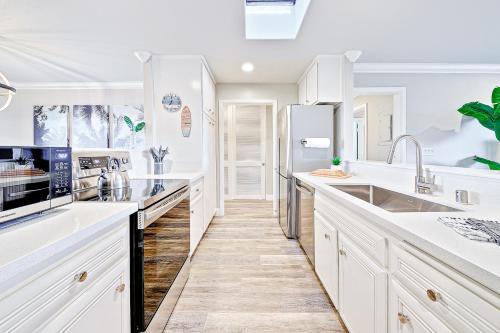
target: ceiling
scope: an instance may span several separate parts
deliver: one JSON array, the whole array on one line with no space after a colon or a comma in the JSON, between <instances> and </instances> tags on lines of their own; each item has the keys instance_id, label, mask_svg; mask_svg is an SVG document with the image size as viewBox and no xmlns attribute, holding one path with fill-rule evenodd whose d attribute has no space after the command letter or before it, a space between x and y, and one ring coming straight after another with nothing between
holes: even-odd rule
<instances>
[{"instance_id":1,"label":"ceiling","mask_svg":"<svg viewBox=\"0 0 500 333\"><path fill-rule=\"evenodd\" d=\"M218 82L257 82L262 83L295 82L315 55L342 53L350 48L364 51L358 62L426 62L449 63L498 63L500 59L500 43L498 43L500 2L493 0L459 1L453 0L428 0L412 1L390 0L312 0L301 29L296 40L258 41L245 39L243 0L91 0L79 1L57 0L0 0L0 70L15 82L136 81L142 80L141 65L132 53L137 50L148 50L154 53L171 54L200 54L205 56ZM249 74L241 71L240 66L245 60L255 64L255 71Z\"/></svg>"}]
</instances>

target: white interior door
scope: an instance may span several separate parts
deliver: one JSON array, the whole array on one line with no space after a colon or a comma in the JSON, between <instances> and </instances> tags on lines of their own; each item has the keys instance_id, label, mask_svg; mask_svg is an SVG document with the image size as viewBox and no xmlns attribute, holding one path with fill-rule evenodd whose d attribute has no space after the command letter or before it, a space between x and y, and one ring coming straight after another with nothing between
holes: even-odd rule
<instances>
[{"instance_id":1,"label":"white interior door","mask_svg":"<svg viewBox=\"0 0 500 333\"><path fill-rule=\"evenodd\" d=\"M225 111L224 118L224 124L225 190L225 195L226 199L265 199L266 185L266 170L265 166L266 152L266 105L232 105Z\"/></svg>"}]
</instances>

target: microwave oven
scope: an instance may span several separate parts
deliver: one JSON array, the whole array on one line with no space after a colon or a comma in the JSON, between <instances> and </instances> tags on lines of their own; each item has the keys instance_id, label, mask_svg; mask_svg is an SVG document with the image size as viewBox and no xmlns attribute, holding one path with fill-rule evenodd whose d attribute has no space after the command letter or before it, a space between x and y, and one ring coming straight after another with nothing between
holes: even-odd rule
<instances>
[{"instance_id":1,"label":"microwave oven","mask_svg":"<svg viewBox=\"0 0 500 333\"><path fill-rule=\"evenodd\" d=\"M0 223L47 210L67 204L72 203L72 169L71 148L65 147L0 147Z\"/></svg>"}]
</instances>

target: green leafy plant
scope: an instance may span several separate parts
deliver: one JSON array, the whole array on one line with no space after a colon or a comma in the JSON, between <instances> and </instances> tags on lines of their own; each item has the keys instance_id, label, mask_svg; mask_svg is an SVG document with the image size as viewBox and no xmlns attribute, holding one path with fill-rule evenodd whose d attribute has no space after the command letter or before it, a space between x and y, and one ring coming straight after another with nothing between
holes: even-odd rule
<instances>
[{"instance_id":1,"label":"green leafy plant","mask_svg":"<svg viewBox=\"0 0 500 333\"><path fill-rule=\"evenodd\" d=\"M332 165L338 166L339 165L343 162L342 161L340 157L341 156L335 156L332 160Z\"/></svg>"},{"instance_id":2,"label":"green leafy plant","mask_svg":"<svg viewBox=\"0 0 500 333\"><path fill-rule=\"evenodd\" d=\"M131 131L139 132L140 131L145 127L145 122L139 122L138 124L134 124L131 119L127 116L124 116L124 121L127 125Z\"/></svg>"},{"instance_id":3,"label":"green leafy plant","mask_svg":"<svg viewBox=\"0 0 500 333\"><path fill-rule=\"evenodd\" d=\"M498 141L500 141L500 86L493 89L491 97L492 106L477 102L472 102L464 104L458 111L463 114L475 118L484 127L494 132ZM475 155L474 160L480 163L488 165L491 170L500 170L500 164L498 163Z\"/></svg>"}]
</instances>

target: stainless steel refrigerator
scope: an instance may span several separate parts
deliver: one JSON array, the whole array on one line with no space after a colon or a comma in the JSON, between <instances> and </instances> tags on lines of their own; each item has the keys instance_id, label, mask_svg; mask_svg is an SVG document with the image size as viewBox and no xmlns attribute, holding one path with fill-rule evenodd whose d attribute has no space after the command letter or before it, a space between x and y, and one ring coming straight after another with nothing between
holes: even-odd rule
<instances>
[{"instance_id":1,"label":"stainless steel refrigerator","mask_svg":"<svg viewBox=\"0 0 500 333\"><path fill-rule=\"evenodd\" d=\"M333 156L334 120L334 108L330 105L307 106L301 105L289 105L278 112L278 139L279 159L277 172L279 181L278 203L279 207L279 223L286 237L291 238L297 238L295 185L292 176L294 172L306 172L321 168L329 168Z\"/></svg>"}]
</instances>

